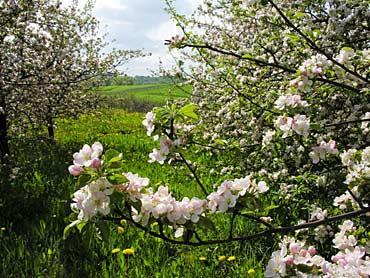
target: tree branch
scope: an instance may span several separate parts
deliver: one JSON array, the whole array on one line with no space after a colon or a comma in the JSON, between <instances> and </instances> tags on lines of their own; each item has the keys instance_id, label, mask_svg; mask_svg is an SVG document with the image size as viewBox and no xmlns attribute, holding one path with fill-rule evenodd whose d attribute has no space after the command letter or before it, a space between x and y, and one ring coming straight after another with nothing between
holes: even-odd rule
<instances>
[{"instance_id":1,"label":"tree branch","mask_svg":"<svg viewBox=\"0 0 370 278\"><path fill-rule=\"evenodd\" d=\"M195 171L192 167L187 161L183 155L184 154L180 153L179 154L182 160L190 171L194 177L201 189L206 196L210 195L209 194L204 186L197 175Z\"/></svg>"}]
</instances>

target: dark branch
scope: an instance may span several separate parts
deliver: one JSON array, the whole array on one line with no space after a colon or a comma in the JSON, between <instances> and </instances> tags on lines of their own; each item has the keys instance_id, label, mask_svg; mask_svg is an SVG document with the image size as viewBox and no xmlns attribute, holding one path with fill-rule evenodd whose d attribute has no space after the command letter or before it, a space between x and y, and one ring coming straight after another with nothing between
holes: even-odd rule
<instances>
[{"instance_id":1,"label":"dark branch","mask_svg":"<svg viewBox=\"0 0 370 278\"><path fill-rule=\"evenodd\" d=\"M180 156L182 160L190 171L200 187L203 192L207 197L208 195L209 194L204 186L200 180L192 166L189 164L185 158L182 153L179 153Z\"/></svg>"}]
</instances>

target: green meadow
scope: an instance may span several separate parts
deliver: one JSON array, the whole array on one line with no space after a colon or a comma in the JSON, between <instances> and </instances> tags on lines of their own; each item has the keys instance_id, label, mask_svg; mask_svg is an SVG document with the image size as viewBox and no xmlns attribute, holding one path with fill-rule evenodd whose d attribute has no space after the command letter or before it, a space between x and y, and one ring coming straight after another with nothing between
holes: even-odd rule
<instances>
[{"instance_id":1,"label":"green meadow","mask_svg":"<svg viewBox=\"0 0 370 278\"><path fill-rule=\"evenodd\" d=\"M262 263L266 261L266 248L272 248L272 239L265 239L255 242L242 242L198 247L176 246L152 237L124 222L116 223L109 221L89 224L83 231L83 237L77 230L73 230L65 240L62 231L69 222L71 195L78 189L74 178L68 174L67 168L72 162L72 154L80 149L84 143L91 144L99 140L106 149L115 149L123 154L126 172L133 172L150 179L152 188L161 185L168 185L176 198L196 196L202 197L201 192L192 178L188 170L181 165L162 165L148 163L148 155L156 145L152 138L146 136L142 123L144 112L128 112L121 108L103 108L92 113L83 115L75 119L58 119L56 131L56 142L52 144L40 138L12 141L12 150L16 154L19 171L8 185L1 187L0 257L0 277L263 277ZM186 96L185 92L170 85L143 85L141 86L121 86L100 88L101 94L110 98L110 100L128 98L149 103L154 106L172 99ZM186 158L204 166L197 169L202 182L211 190L212 186L220 182L219 177L212 175L208 169L217 166L217 161L225 154L220 153L211 157L209 153L196 149L189 149L185 154ZM228 237L228 216L215 215L213 220L217 225L201 232L202 238ZM234 233L239 234L251 232L256 228L247 221L237 218ZM96 232L97 225L104 225L109 233L108 239ZM167 229L166 233L170 234L174 232Z\"/></svg>"},{"instance_id":2,"label":"green meadow","mask_svg":"<svg viewBox=\"0 0 370 278\"><path fill-rule=\"evenodd\" d=\"M168 101L183 97L189 96L191 92L191 86L187 85L159 84L146 84L142 85L132 85L110 86L106 86L98 88L97 93L101 96L106 108L119 108L128 111L140 111L142 112L151 110L155 106L163 105Z\"/></svg>"}]
</instances>

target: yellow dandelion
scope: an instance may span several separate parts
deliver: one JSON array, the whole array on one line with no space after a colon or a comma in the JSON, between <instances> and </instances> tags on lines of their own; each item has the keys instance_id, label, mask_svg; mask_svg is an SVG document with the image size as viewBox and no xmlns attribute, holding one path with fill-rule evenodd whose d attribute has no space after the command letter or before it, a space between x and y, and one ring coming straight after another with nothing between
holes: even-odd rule
<instances>
[{"instance_id":1,"label":"yellow dandelion","mask_svg":"<svg viewBox=\"0 0 370 278\"><path fill-rule=\"evenodd\" d=\"M125 255L129 255L127 256L132 255L136 252L135 251L133 248L127 248L129 249L125 249L121 252Z\"/></svg>"},{"instance_id":2,"label":"yellow dandelion","mask_svg":"<svg viewBox=\"0 0 370 278\"><path fill-rule=\"evenodd\" d=\"M198 259L200 260L198 261L205 261L208 259L206 257L202 256L201 255Z\"/></svg>"},{"instance_id":3,"label":"yellow dandelion","mask_svg":"<svg viewBox=\"0 0 370 278\"><path fill-rule=\"evenodd\" d=\"M235 256L230 256L227 260L227 261L231 262L236 260L236 257Z\"/></svg>"},{"instance_id":4,"label":"yellow dandelion","mask_svg":"<svg viewBox=\"0 0 370 278\"><path fill-rule=\"evenodd\" d=\"M219 256L218 260L221 262L225 261L226 260L226 256Z\"/></svg>"},{"instance_id":5,"label":"yellow dandelion","mask_svg":"<svg viewBox=\"0 0 370 278\"><path fill-rule=\"evenodd\" d=\"M121 225L123 226L128 222L124 219L122 219L120 222Z\"/></svg>"},{"instance_id":6,"label":"yellow dandelion","mask_svg":"<svg viewBox=\"0 0 370 278\"><path fill-rule=\"evenodd\" d=\"M120 226L116 228L118 229L117 230L119 234L123 234L125 230L124 229L124 228Z\"/></svg>"},{"instance_id":7,"label":"yellow dandelion","mask_svg":"<svg viewBox=\"0 0 370 278\"><path fill-rule=\"evenodd\" d=\"M256 273L254 269L252 268L250 269L249 269L247 273L249 274L247 275L254 275Z\"/></svg>"},{"instance_id":8,"label":"yellow dandelion","mask_svg":"<svg viewBox=\"0 0 370 278\"><path fill-rule=\"evenodd\" d=\"M116 248L111 251L112 254L116 254L116 253L120 252L120 248Z\"/></svg>"}]
</instances>

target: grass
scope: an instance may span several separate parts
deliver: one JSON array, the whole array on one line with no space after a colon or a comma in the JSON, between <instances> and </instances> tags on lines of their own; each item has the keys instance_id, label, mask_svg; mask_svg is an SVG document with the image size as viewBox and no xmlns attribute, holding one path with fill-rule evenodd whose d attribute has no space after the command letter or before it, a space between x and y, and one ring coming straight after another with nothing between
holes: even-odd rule
<instances>
[{"instance_id":1,"label":"grass","mask_svg":"<svg viewBox=\"0 0 370 278\"><path fill-rule=\"evenodd\" d=\"M127 111L140 112L145 112L151 110L155 106L163 105L168 100L172 100L183 97L187 97L191 91L191 86L189 85L156 84L147 84L143 85L134 85L112 86L106 86L99 88L99 93L103 98L107 108L121 108Z\"/></svg>"},{"instance_id":2,"label":"grass","mask_svg":"<svg viewBox=\"0 0 370 278\"><path fill-rule=\"evenodd\" d=\"M125 164L124 171L131 171L145 177L149 177L154 188L160 184L168 185L176 197L185 196L203 196L187 170L180 165L175 168L171 166L147 163L149 153L155 145L151 138L147 137L141 123L144 114L126 112L120 109L102 109L94 114L84 115L77 119L62 119L57 122L56 137L56 144L52 145L42 141L31 141L13 142L13 151L18 156L20 173L8 186L1 188L0 207L3 212L0 217L0 277L263 277L262 264L265 260L266 248L272 246L272 239L266 239L262 242L231 243L226 245L197 247L175 246L151 237L126 223L121 224L120 233L117 225L109 222L104 223L110 231L109 241L105 242L93 235L94 225L89 226L84 230L85 236L74 231L66 240L62 240L63 230L68 223L69 207L72 193L77 189L73 178L69 176L66 169L72 160L72 154L86 143L91 144L95 141L101 141L106 149L113 148L123 153ZM205 231L200 234L205 237L227 237L228 218L217 215L213 219L217 224L217 229ZM212 168L218 159L201 152L196 153L188 151L185 155L190 159ZM209 188L220 180L200 167L200 177ZM248 222L237 220L235 232L240 233L254 230ZM146 92L134 94L145 96L149 90L159 90L157 85L153 86L144 85ZM129 257L121 252L128 248L133 248L136 252ZM219 262L219 256L226 256L226 261ZM122 250L114 254L110 251L116 248ZM228 261L229 256L235 256L235 260ZM256 273L247 274L252 267Z\"/></svg>"}]
</instances>

